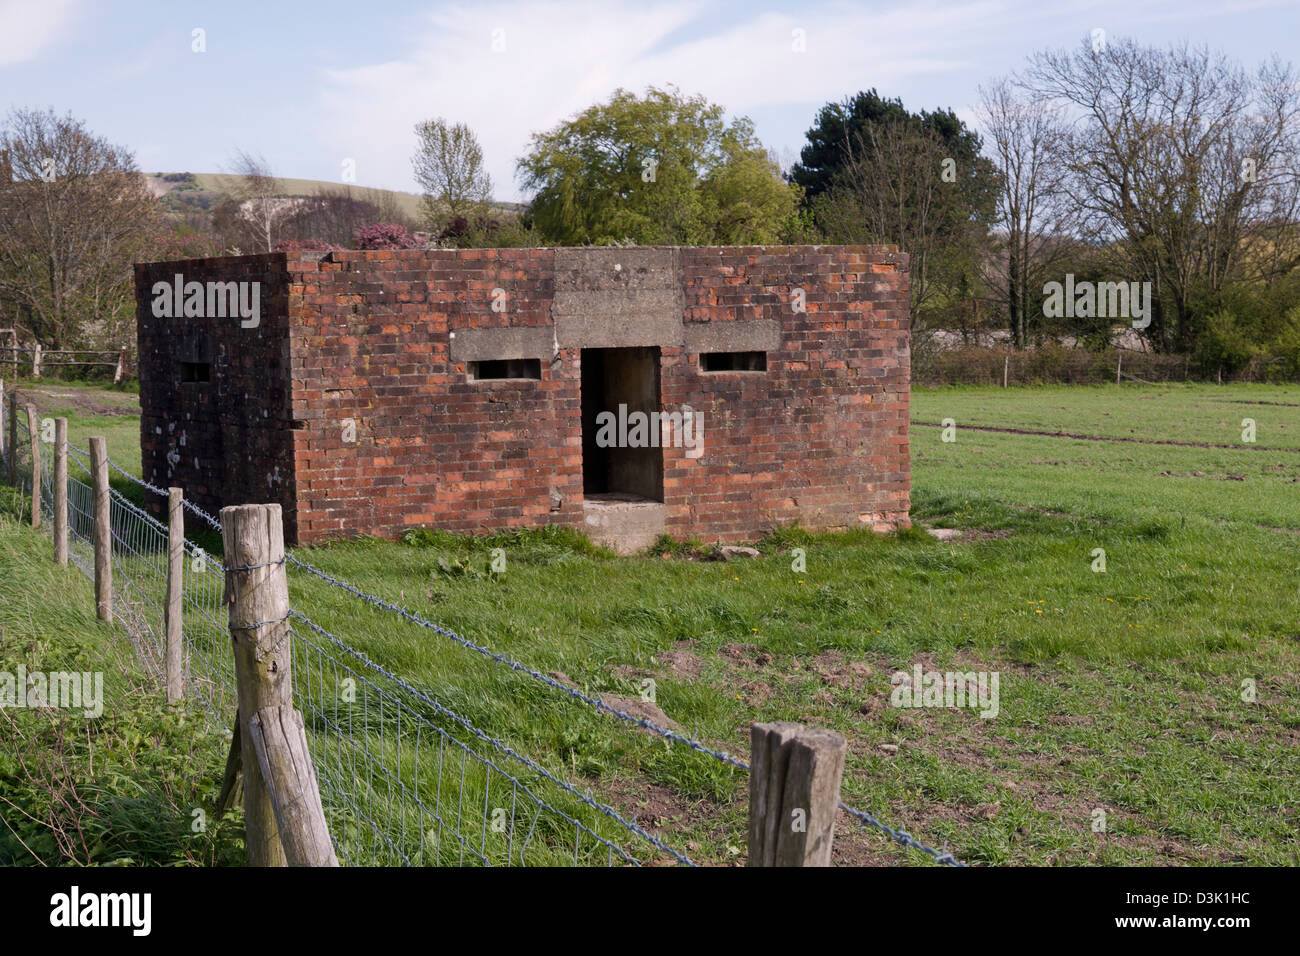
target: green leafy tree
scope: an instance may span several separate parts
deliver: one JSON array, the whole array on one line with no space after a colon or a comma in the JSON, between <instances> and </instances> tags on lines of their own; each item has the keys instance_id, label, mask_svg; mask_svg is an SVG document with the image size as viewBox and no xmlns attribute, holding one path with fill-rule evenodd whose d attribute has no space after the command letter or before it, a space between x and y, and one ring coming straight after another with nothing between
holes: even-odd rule
<instances>
[{"instance_id":1,"label":"green leafy tree","mask_svg":"<svg viewBox=\"0 0 1300 956\"><path fill-rule=\"evenodd\" d=\"M819 112L815 124L806 134L807 143L800 152L800 161L791 168L790 180L803 188L806 202L811 203L832 188L835 180L853 161L858 143L872 140L872 131L901 124L936 141L941 155L953 159L960 170L975 171L980 156L981 142L979 136L964 125L951 110L922 111L914 114L906 110L899 99L884 99L873 89L824 106Z\"/></svg>"},{"instance_id":2,"label":"green leafy tree","mask_svg":"<svg viewBox=\"0 0 1300 956\"><path fill-rule=\"evenodd\" d=\"M465 123L449 124L445 119L436 118L418 123L415 128L419 143L412 160L415 176L423 191L423 208L427 227L436 233L457 217L483 215L490 200L491 180L485 169L482 150L473 131Z\"/></svg>"},{"instance_id":3,"label":"green leafy tree","mask_svg":"<svg viewBox=\"0 0 1300 956\"><path fill-rule=\"evenodd\" d=\"M530 211L532 221L542 240L559 244L739 244L776 242L794 226L799 190L781 180L779 169L767 154L746 117L725 123L723 108L700 97L685 98L677 90L649 88L643 98L620 88L607 103L596 105L549 131L533 135L530 152L517 164L524 186L534 193Z\"/></svg>"}]
</instances>

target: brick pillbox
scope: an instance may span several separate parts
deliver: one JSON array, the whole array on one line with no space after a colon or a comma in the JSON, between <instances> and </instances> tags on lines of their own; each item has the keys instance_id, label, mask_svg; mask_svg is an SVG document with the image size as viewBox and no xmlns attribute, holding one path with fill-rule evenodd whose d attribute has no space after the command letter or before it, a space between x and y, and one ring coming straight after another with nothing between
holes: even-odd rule
<instances>
[{"instance_id":1,"label":"brick pillbox","mask_svg":"<svg viewBox=\"0 0 1300 956\"><path fill-rule=\"evenodd\" d=\"M393 537L420 525L464 533L555 524L577 527L625 552L645 546L661 533L725 543L751 539L776 525L887 530L908 524L910 482L908 258L889 246L773 246L496 249L287 253L136 264L143 473L151 484L182 487L188 499L214 514L222 505L279 502L289 544L365 534ZM595 442L597 415L625 410L694 413L702 426L699 446L608 448ZM171 285L260 282L256 323L211 307L211 294L186 317L157 317L155 283Z\"/></svg>"}]
</instances>

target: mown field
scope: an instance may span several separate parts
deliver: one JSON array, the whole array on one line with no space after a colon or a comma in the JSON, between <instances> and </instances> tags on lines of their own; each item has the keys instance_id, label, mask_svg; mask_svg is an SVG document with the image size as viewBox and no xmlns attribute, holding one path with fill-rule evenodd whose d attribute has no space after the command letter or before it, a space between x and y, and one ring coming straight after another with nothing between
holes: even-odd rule
<instances>
[{"instance_id":1,"label":"mown field","mask_svg":"<svg viewBox=\"0 0 1300 956\"><path fill-rule=\"evenodd\" d=\"M762 558L720 562L703 543L666 543L652 556L616 559L569 533L512 534L476 539L415 532L405 542L357 541L298 551L301 558L528 665L592 692L635 700L645 678L654 678L657 707L685 733L744 756L753 720L796 720L835 728L850 740L844 799L971 863L1126 864L1208 863L1295 864L1300 730L1300 387L1175 386L918 389L912 398L915 422L956 421L956 441L944 443L939 425L913 425L914 521L962 531L943 543L921 532L814 534L788 528L759 542ZM486 731L598 793L698 860L743 861L744 775L616 725L541 684L295 571L289 578L295 607ZM920 663L927 669L999 672L1000 712L991 720L966 710L892 708L890 676ZM925 863L841 816L836 842L839 863ZM74 401L74 429L127 431L117 415L100 422ZM506 571L491 573L489 550L504 548ZM1245 416L1256 421L1256 444L1240 441ZM806 570L791 569L795 547L806 551ZM1106 570L1095 572L1096 549L1105 549ZM28 534L5 524L0 535Z\"/></svg>"}]
</instances>

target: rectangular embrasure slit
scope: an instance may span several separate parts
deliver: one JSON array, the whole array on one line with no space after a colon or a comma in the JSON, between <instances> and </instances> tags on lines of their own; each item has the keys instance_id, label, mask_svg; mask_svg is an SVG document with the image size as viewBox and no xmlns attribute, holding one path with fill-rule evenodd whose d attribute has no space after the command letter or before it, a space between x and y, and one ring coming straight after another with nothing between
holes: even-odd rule
<instances>
[{"instance_id":1,"label":"rectangular embrasure slit","mask_svg":"<svg viewBox=\"0 0 1300 956\"><path fill-rule=\"evenodd\" d=\"M767 354L763 351L736 351L725 352L699 353L700 368L702 372L767 371Z\"/></svg>"},{"instance_id":2,"label":"rectangular embrasure slit","mask_svg":"<svg viewBox=\"0 0 1300 956\"><path fill-rule=\"evenodd\" d=\"M474 381L489 380L529 379L541 380L541 364L540 359L516 359L472 361L468 363L469 378Z\"/></svg>"}]
</instances>

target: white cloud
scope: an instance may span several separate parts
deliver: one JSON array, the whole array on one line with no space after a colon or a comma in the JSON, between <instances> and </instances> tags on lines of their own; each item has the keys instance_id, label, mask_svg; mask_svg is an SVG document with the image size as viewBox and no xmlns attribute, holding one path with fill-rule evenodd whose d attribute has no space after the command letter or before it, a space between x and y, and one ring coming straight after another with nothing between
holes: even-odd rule
<instances>
[{"instance_id":1,"label":"white cloud","mask_svg":"<svg viewBox=\"0 0 1300 956\"><path fill-rule=\"evenodd\" d=\"M640 92L648 85L676 84L686 95L702 94L737 115L759 107L797 103L821 104L828 98L874 85L887 90L902 76L953 70L967 62L961 48L970 28L1002 13L1001 4L972 0L942 7L906 6L880 11L838 1L811 6L795 14L763 12L738 21L733 8L712 21L719 8L681 1L662 5L590 3L579 0L554 0L548 3L496 3L442 9L428 16L426 32L413 38L411 54L397 61L326 72L322 92L322 145L342 157L356 157L360 183L414 189L409 163L416 121L437 115L468 124L481 140L498 199L518 197L513 163L526 149L529 136L607 97L618 87ZM792 50L792 30L806 30L807 53ZM504 51L493 52L493 30L504 31Z\"/></svg>"},{"instance_id":2,"label":"white cloud","mask_svg":"<svg viewBox=\"0 0 1300 956\"><path fill-rule=\"evenodd\" d=\"M479 5L458 4L431 12L411 37L409 52L394 61L327 71L322 78L319 138L331 169L344 157L355 157L360 184L415 189L409 163L417 120L438 116L470 125L482 143L497 199L519 198L513 163L526 149L530 136L624 88L640 93L648 85L674 84L686 95L702 94L734 115L764 111L767 115L805 113L797 136L823 103L873 86L887 96L920 86L934 103L972 99L971 84L1019 66L1027 50L1025 35L1053 36L1066 26L1080 39L1099 21L1121 30L1132 0L1062 0L1067 14L1033 0L893 0L887 3L815 0L793 12L751 12L728 0L603 0L487 0ZM1163 13L1199 0L1160 0L1154 6ZM792 50L792 32L805 30L806 53ZM493 52L494 31L503 31L504 51ZM790 148L778 138L768 145ZM951 95L942 93L951 75Z\"/></svg>"},{"instance_id":3,"label":"white cloud","mask_svg":"<svg viewBox=\"0 0 1300 956\"><path fill-rule=\"evenodd\" d=\"M0 0L0 67L33 60L71 24L76 5L75 0Z\"/></svg>"}]
</instances>

